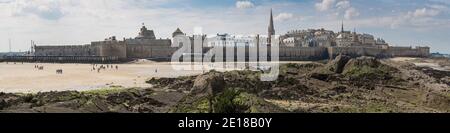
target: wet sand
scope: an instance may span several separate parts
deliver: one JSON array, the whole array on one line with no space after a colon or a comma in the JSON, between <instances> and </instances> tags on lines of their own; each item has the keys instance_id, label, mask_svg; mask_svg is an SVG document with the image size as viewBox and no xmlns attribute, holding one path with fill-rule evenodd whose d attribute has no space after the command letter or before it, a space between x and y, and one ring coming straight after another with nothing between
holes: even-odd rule
<instances>
[{"instance_id":1,"label":"wet sand","mask_svg":"<svg viewBox=\"0 0 450 133\"><path fill-rule=\"evenodd\" d=\"M151 87L151 85L144 82L149 78L154 77L173 77L200 74L204 71L174 71L170 65L170 63L154 63L126 64L117 64L119 70L108 68L99 72L92 70L93 66L90 64L62 64L40 63L7 63L9 64L4 63L0 63L0 92L16 92L31 93L49 91L53 91L76 90L80 91L103 88L112 86L135 87ZM39 70L33 67L36 65L44 66L44 70ZM57 74L56 69L63 69L63 74Z\"/></svg>"},{"instance_id":2,"label":"wet sand","mask_svg":"<svg viewBox=\"0 0 450 133\"><path fill-rule=\"evenodd\" d=\"M417 66L422 67L429 67L437 70L444 71L450 71L450 66L445 66L439 65L439 62L435 60L431 59L421 58L403 57L398 57L394 58L388 59L394 61L399 61L412 63Z\"/></svg>"},{"instance_id":3,"label":"wet sand","mask_svg":"<svg viewBox=\"0 0 450 133\"><path fill-rule=\"evenodd\" d=\"M114 66L118 65L119 70L108 68L110 69L102 70L98 74L97 70L92 70L93 66L92 64L71 64L37 63L8 63L4 62L0 63L0 92L23 93L30 93L54 91L59 91L74 90L81 91L106 88L113 86L121 86L126 88L135 87L143 87L141 88L151 87L150 84L145 83L145 81L153 77L177 77L182 76L197 75L212 69L219 71L224 71L235 70L237 69L222 69L210 64L198 65L195 70L190 69L190 63L178 63L174 66L181 67L180 70L175 70L170 62L155 62L144 60L140 60L124 64L113 64ZM38 70L34 65L43 66L44 70ZM61 69L63 70L63 74L57 74L56 70ZM292 63L310 63L308 62L298 61L300 62L289 62ZM279 62L282 63L289 63L287 62Z\"/></svg>"}]
</instances>

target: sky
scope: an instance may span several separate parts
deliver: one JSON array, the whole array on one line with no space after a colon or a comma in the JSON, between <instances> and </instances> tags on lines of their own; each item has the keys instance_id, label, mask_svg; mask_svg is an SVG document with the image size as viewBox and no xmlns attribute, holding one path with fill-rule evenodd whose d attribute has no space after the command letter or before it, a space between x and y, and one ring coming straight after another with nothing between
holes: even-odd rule
<instances>
[{"instance_id":1,"label":"sky","mask_svg":"<svg viewBox=\"0 0 450 133\"><path fill-rule=\"evenodd\" d=\"M75 45L88 44L92 41L98 41L115 35L118 39L136 37L143 22L150 29L154 30L157 38L170 38L172 33L178 28L188 34L193 34L195 29L202 29L202 33L207 34L227 33L244 35L267 34L270 9L273 9L276 34L285 34L288 30L293 30L325 28L329 30L338 31L343 20L345 30L355 30L359 33L368 33L384 39L393 46L431 46L431 52L450 53L450 0L0 0L0 52L9 52L9 39L12 45L12 51L26 51L30 49L31 39L38 45Z\"/></svg>"}]
</instances>

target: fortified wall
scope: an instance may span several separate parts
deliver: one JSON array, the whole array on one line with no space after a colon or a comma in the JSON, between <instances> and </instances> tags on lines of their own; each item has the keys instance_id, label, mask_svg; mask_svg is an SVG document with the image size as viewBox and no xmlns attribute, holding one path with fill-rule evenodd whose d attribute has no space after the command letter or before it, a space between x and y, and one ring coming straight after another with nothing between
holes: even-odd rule
<instances>
[{"instance_id":1,"label":"fortified wall","mask_svg":"<svg viewBox=\"0 0 450 133\"><path fill-rule=\"evenodd\" d=\"M96 55L98 56L107 57L116 57L120 59L120 60L124 60L128 58L127 57L126 45L123 41L111 40L110 41L106 41L92 42L91 45L91 49L94 51L96 51Z\"/></svg>"},{"instance_id":2,"label":"fortified wall","mask_svg":"<svg viewBox=\"0 0 450 133\"><path fill-rule=\"evenodd\" d=\"M89 44L87 45L69 45L51 46L35 46L35 56L92 56L97 55L96 51L92 49L91 48Z\"/></svg>"},{"instance_id":3,"label":"fortified wall","mask_svg":"<svg viewBox=\"0 0 450 133\"><path fill-rule=\"evenodd\" d=\"M356 57L359 56L370 56L382 58L389 57L429 57L430 55L430 48L428 47L418 47L414 48L410 47L389 47L385 48L377 47L359 47L353 46L355 47L328 47L328 50L329 58L333 58L340 54L343 54Z\"/></svg>"},{"instance_id":4,"label":"fortified wall","mask_svg":"<svg viewBox=\"0 0 450 133\"><path fill-rule=\"evenodd\" d=\"M171 45L171 40L169 39L161 39L157 40L147 39L129 39L124 41L127 45L126 49L128 58L155 58L159 59L161 58L170 59L171 55L178 49L176 48L172 48Z\"/></svg>"},{"instance_id":5,"label":"fortified wall","mask_svg":"<svg viewBox=\"0 0 450 133\"><path fill-rule=\"evenodd\" d=\"M431 55L430 52L430 48L428 47L414 47L416 48L408 47L389 47L387 51L391 56L392 57L429 57Z\"/></svg>"},{"instance_id":6,"label":"fortified wall","mask_svg":"<svg viewBox=\"0 0 450 133\"><path fill-rule=\"evenodd\" d=\"M171 39L157 39L153 30L149 30L143 25L137 37L128 39L118 40L113 36L102 41L96 41L86 45L54 46L35 46L35 56L41 58L34 58L34 60L40 59L51 60L43 57L53 58L76 60L89 60L96 61L108 57L107 60L153 59L156 60L170 60L172 56L179 48L177 47L171 47L172 42ZM358 40L358 34L347 32L342 30L338 35L342 38L336 40L350 40L348 45L323 46L319 45L289 45L289 42L282 42L279 48L279 61L303 61L307 60L312 61L333 58L340 54L343 54L356 57L359 56L370 56L382 58L391 57L426 57L430 56L430 47L389 47L385 42L377 43L371 39L370 46ZM220 44L227 46L223 50L223 55L216 56L230 56L237 57L237 53L245 53L246 59L251 55L257 55L249 50L250 45L244 43L248 41L248 38L244 37L240 40L235 37L231 38L236 42L222 44L227 39L227 36L221 36L222 38L216 39L216 44ZM202 53L195 53L192 46L190 51L182 51L184 56L189 56L193 58L203 57L213 45L203 46L206 44L202 44L203 49ZM322 29L317 31L311 30L308 35L315 35L319 36L319 41L321 36L328 36L331 40L335 34L332 32L328 32ZM179 28L171 35L186 35ZM194 42L194 37L188 37L191 41L191 46ZM234 54L225 54L232 51L229 49L233 49ZM205 34L201 39L207 39ZM259 40L255 46L259 46ZM243 42L245 45L238 44ZM19 59L27 59L28 58L17 58ZM364 37L369 35L360 35ZM82 58L74 58L76 57L84 57ZM368 38L374 38L370 36Z\"/></svg>"},{"instance_id":7,"label":"fortified wall","mask_svg":"<svg viewBox=\"0 0 450 133\"><path fill-rule=\"evenodd\" d=\"M279 50L279 59L283 61L308 60L318 60L327 59L328 55L328 52L326 47L280 47Z\"/></svg>"},{"instance_id":8,"label":"fortified wall","mask_svg":"<svg viewBox=\"0 0 450 133\"><path fill-rule=\"evenodd\" d=\"M75 45L67 46L63 45L55 46L35 46L34 49L35 51L34 56L44 56L57 58L58 57L64 57L64 58L73 56L76 57L84 57L83 59L89 60L96 61L98 57L110 57L113 59L121 60L138 59L146 58L155 59L170 59L172 54L179 48L171 48L171 39L156 39L153 30L148 30L144 25L140 30L138 37L127 39L121 40L117 40L115 36L107 38L103 41L96 41L86 45ZM92 56L92 59L88 58Z\"/></svg>"}]
</instances>

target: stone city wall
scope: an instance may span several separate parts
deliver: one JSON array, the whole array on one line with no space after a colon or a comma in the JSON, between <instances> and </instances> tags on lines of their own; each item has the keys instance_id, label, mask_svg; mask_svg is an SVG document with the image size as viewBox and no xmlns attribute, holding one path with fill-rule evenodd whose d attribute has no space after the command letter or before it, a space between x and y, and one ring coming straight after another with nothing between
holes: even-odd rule
<instances>
[{"instance_id":1,"label":"stone city wall","mask_svg":"<svg viewBox=\"0 0 450 133\"><path fill-rule=\"evenodd\" d=\"M390 47L386 48L372 47L330 47L328 48L329 58L333 58L340 54L343 54L356 57L359 56L370 56L382 58L389 57L428 57L430 52L428 47L419 47L415 48L407 47Z\"/></svg>"},{"instance_id":2,"label":"stone city wall","mask_svg":"<svg viewBox=\"0 0 450 133\"><path fill-rule=\"evenodd\" d=\"M280 60L288 60L286 61L293 60L318 60L327 59L328 57L328 52L326 47L280 47L279 50L279 54Z\"/></svg>"},{"instance_id":3,"label":"stone city wall","mask_svg":"<svg viewBox=\"0 0 450 133\"><path fill-rule=\"evenodd\" d=\"M389 47L388 49L388 53L390 53L392 57L429 57L430 55L430 51L429 47L418 47L414 48L410 47Z\"/></svg>"},{"instance_id":4,"label":"stone city wall","mask_svg":"<svg viewBox=\"0 0 450 133\"><path fill-rule=\"evenodd\" d=\"M150 59L171 59L174 52L179 49L171 47L171 40L167 39L154 40L148 39L131 39L123 41L118 41L114 40L94 42L90 45L53 46L35 46L35 56L88 56L111 57L116 57L121 60L145 58ZM279 60L284 61L322 60L324 59L333 58L340 54L343 54L355 57L362 56L371 56L380 58L393 57L430 57L430 51L429 47L418 47L414 48L410 47L386 47L364 46L342 47L291 47L281 46L279 49ZM238 51L244 50L246 60L248 60L250 54L254 55L256 54L249 51L249 47L237 47L232 50L234 54L228 55L224 54L224 56L236 56ZM190 56L196 56L195 53L191 53ZM227 52L224 48L224 53ZM202 50L205 52L209 50Z\"/></svg>"},{"instance_id":5,"label":"stone city wall","mask_svg":"<svg viewBox=\"0 0 450 133\"><path fill-rule=\"evenodd\" d=\"M106 57L96 56L7 56L6 58L5 56L5 61L14 62L41 62L60 63L115 63L120 62L119 58L117 57L110 56Z\"/></svg>"},{"instance_id":6,"label":"stone city wall","mask_svg":"<svg viewBox=\"0 0 450 133\"><path fill-rule=\"evenodd\" d=\"M127 40L125 41L127 45L126 49L128 58L165 58L170 59L172 55L178 48L172 48L171 45L171 40L167 39L156 40L144 39L136 39L132 40Z\"/></svg>"},{"instance_id":7,"label":"stone city wall","mask_svg":"<svg viewBox=\"0 0 450 133\"><path fill-rule=\"evenodd\" d=\"M122 41L101 41L97 42L92 42L91 45L92 49L98 53L97 55L100 56L106 57L110 56L113 57L117 57L122 60L126 60L127 58L126 44Z\"/></svg>"},{"instance_id":8,"label":"stone city wall","mask_svg":"<svg viewBox=\"0 0 450 133\"><path fill-rule=\"evenodd\" d=\"M389 56L389 55L385 49L374 47L330 47L328 48L329 58L334 58L340 54L342 54L355 57L362 56L367 56L380 57L384 57Z\"/></svg>"},{"instance_id":9,"label":"stone city wall","mask_svg":"<svg viewBox=\"0 0 450 133\"><path fill-rule=\"evenodd\" d=\"M60 46L36 46L35 49L35 55L38 56L92 56L97 54L96 51L93 51L90 46L91 45L62 45Z\"/></svg>"}]
</instances>

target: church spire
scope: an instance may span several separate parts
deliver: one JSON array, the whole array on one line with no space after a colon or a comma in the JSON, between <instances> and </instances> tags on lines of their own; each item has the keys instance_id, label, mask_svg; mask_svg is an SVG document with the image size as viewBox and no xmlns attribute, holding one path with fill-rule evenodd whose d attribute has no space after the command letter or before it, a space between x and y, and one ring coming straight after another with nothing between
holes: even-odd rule
<instances>
[{"instance_id":1,"label":"church spire","mask_svg":"<svg viewBox=\"0 0 450 133\"><path fill-rule=\"evenodd\" d=\"M342 19L341 28L341 32L344 32L344 23Z\"/></svg>"},{"instance_id":2,"label":"church spire","mask_svg":"<svg viewBox=\"0 0 450 133\"><path fill-rule=\"evenodd\" d=\"M268 41L270 45L271 40L271 36L276 34L275 33L275 32L273 20L273 13L271 8L270 15L270 21L268 29Z\"/></svg>"},{"instance_id":3,"label":"church spire","mask_svg":"<svg viewBox=\"0 0 450 133\"><path fill-rule=\"evenodd\" d=\"M270 19L269 30L268 28L269 35L275 35L275 32L273 20L273 16L272 9L271 10L270 15Z\"/></svg>"}]
</instances>

